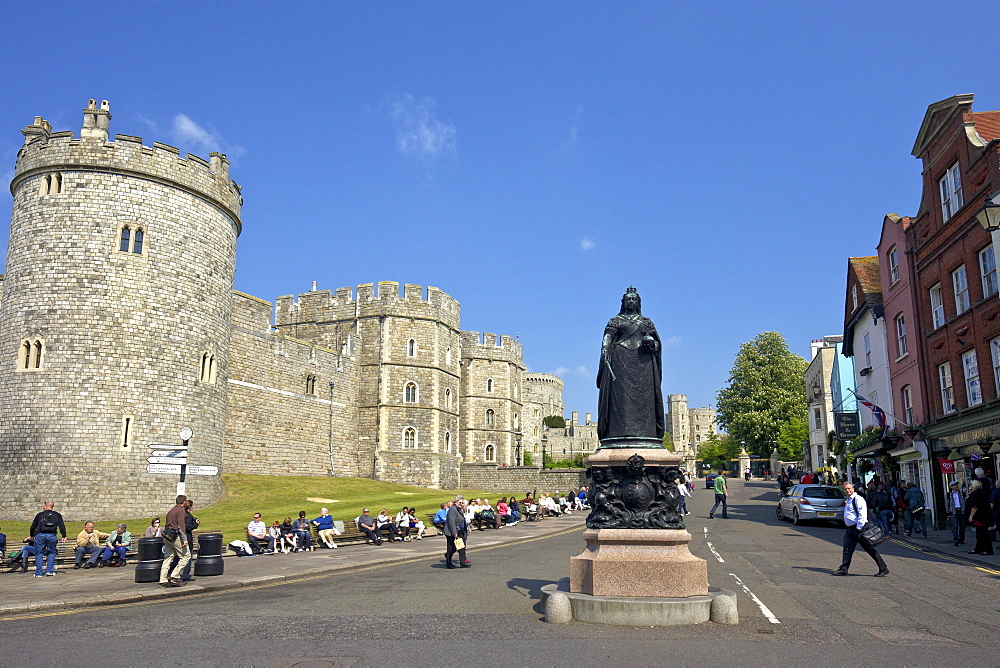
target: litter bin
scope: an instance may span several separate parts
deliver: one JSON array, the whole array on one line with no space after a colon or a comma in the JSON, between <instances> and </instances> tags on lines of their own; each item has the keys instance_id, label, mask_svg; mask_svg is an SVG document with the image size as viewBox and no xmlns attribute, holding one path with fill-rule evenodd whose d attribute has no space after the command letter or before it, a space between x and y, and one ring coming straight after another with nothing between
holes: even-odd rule
<instances>
[{"instance_id":1,"label":"litter bin","mask_svg":"<svg viewBox=\"0 0 1000 668\"><path fill-rule=\"evenodd\" d=\"M142 538L138 540L138 561L135 571L135 583L159 582L160 572L163 560L163 540L161 536L154 538Z\"/></svg>"},{"instance_id":2,"label":"litter bin","mask_svg":"<svg viewBox=\"0 0 1000 668\"><path fill-rule=\"evenodd\" d=\"M223 535L219 533L207 533L199 536L198 557L195 561L194 570L194 576L211 576L222 575L224 571L224 566L222 554L223 542Z\"/></svg>"}]
</instances>

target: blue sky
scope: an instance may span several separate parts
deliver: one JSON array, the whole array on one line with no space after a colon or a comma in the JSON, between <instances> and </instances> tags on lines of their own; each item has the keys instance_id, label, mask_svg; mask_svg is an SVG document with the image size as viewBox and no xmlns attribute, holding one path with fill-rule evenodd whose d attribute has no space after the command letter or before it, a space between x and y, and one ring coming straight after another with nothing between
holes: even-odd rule
<instances>
[{"instance_id":1,"label":"blue sky","mask_svg":"<svg viewBox=\"0 0 1000 668\"><path fill-rule=\"evenodd\" d=\"M519 335L529 370L563 375L566 410L596 411L595 375L601 334L627 286L635 285L664 342L664 393L687 393L692 406L714 404L740 344L769 329L783 333L793 351L808 357L810 339L841 332L847 257L874 254L884 213L915 214L920 200L920 164L909 154L927 105L957 93L976 93L975 110L1000 109L1000 93L992 75L989 23L995 4L963 2L945 9L928 3L679 2L190 3L12 4L0 24L0 78L5 94L0 113L0 176L9 182L23 127L41 114L58 130L78 130L87 98L110 100L113 131L173 145L201 156L218 149L228 154L245 199L235 288L269 300L281 295L387 280L437 286L462 301L462 328ZM0 217L9 221L10 197L0 200Z\"/></svg>"}]
</instances>

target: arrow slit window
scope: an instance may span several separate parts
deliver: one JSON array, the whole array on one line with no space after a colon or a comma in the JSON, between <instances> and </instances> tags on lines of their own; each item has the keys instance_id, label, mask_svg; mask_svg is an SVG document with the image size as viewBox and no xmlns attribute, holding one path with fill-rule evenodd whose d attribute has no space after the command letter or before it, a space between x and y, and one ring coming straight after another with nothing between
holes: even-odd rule
<instances>
[{"instance_id":1,"label":"arrow slit window","mask_svg":"<svg viewBox=\"0 0 1000 668\"><path fill-rule=\"evenodd\" d=\"M128 450L133 440L135 420L135 415L123 415L121 419L121 424L119 445L122 450Z\"/></svg>"}]
</instances>

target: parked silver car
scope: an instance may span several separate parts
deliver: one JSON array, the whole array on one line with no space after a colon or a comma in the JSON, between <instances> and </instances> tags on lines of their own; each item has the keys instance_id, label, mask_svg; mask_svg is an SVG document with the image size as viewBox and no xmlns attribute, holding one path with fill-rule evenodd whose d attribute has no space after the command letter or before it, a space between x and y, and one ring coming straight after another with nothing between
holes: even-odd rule
<instances>
[{"instance_id":1,"label":"parked silver car","mask_svg":"<svg viewBox=\"0 0 1000 668\"><path fill-rule=\"evenodd\" d=\"M839 487L823 485L801 484L795 484L779 500L776 511L777 518L782 520L789 519L796 525L808 520L826 520L843 523L846 498L844 491Z\"/></svg>"}]
</instances>

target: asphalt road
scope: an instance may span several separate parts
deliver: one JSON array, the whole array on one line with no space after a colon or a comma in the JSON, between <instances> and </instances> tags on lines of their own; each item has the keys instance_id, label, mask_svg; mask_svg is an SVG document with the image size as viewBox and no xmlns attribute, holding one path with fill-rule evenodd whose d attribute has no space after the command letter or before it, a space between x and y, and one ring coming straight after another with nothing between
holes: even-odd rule
<instances>
[{"instance_id":1,"label":"asphalt road","mask_svg":"<svg viewBox=\"0 0 1000 668\"><path fill-rule=\"evenodd\" d=\"M777 494L772 484L734 482L729 520L707 519L712 492L697 489L688 520L693 552L708 560L710 583L738 591L741 624L666 628L611 627L585 624L551 625L540 621L539 588L568 575L568 559L582 550L581 527L513 544L488 546L490 532L474 533L470 541L471 569L446 570L440 558L417 557L406 562L359 569L253 589L236 590L180 599L41 615L0 618L0 665L238 665L242 666L407 665L804 665L880 664L885 665L996 665L1000 634L1000 572L892 542L882 545L891 576L875 580L875 564L859 549L849 577L834 578L829 573L839 565L842 529L829 525L794 527L773 517Z\"/></svg>"}]
</instances>

